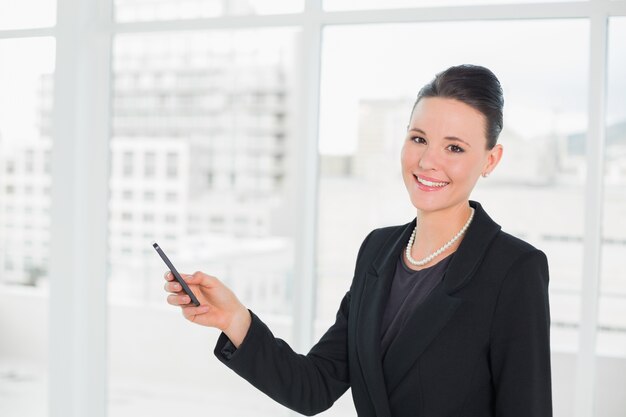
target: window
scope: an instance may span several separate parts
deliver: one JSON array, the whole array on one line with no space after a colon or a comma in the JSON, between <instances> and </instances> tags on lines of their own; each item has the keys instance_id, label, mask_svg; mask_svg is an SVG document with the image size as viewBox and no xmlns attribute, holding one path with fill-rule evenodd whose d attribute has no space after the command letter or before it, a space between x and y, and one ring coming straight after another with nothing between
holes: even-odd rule
<instances>
[{"instance_id":1,"label":"window","mask_svg":"<svg viewBox=\"0 0 626 417\"><path fill-rule=\"evenodd\" d=\"M144 156L144 176L147 178L151 178L155 176L156 172L156 154L153 152L147 152Z\"/></svg>"},{"instance_id":2,"label":"window","mask_svg":"<svg viewBox=\"0 0 626 417\"><path fill-rule=\"evenodd\" d=\"M626 276L623 268L626 251L626 226L624 220L626 213L626 136L626 64L626 17L609 18L608 45L608 69L607 108L605 134L603 215L600 278L598 330L596 345L596 363L595 390L596 400L595 409L596 415L615 415L615 409L625 410L624 402L616 402L611 390L602 388L609 384L624 387L626 383L626 377L623 371L622 364L626 355Z\"/></svg>"},{"instance_id":3,"label":"window","mask_svg":"<svg viewBox=\"0 0 626 417\"><path fill-rule=\"evenodd\" d=\"M338 290L337 271L349 280L355 256L333 256L344 248L350 248L355 255L363 238L375 225L402 224L411 221L416 214L408 199L400 173L399 155L412 105L420 87L430 81L436 72L458 63L479 62L493 70L502 82L506 101L504 128L499 140L505 149L502 162L490 177L480 181L473 195L506 231L529 241L546 252L550 260L554 343L576 348L577 336L574 330L580 303L584 183L584 150L573 145L586 128L587 78L587 50L588 24L583 20L463 22L428 24L337 27L327 29L323 61L320 133L320 154L322 170L320 182L319 276L320 292L334 295L327 305L323 295L319 297L318 315L334 316L337 299L343 292ZM406 54L416 39L438 39L437 43L420 45L420 56L433 57L426 61ZM548 59L555 49L560 49L559 61L547 67L534 64ZM555 211L569 214L552 220L535 214ZM354 216L366 207L368 215ZM516 50L515 58L505 51ZM391 42L398 47L387 48Z\"/></svg>"},{"instance_id":4,"label":"window","mask_svg":"<svg viewBox=\"0 0 626 417\"><path fill-rule=\"evenodd\" d=\"M133 175L133 168L134 160L133 162L134 157L132 152L128 151L127 151L123 153L122 160L122 175L125 177L129 177Z\"/></svg>"},{"instance_id":5,"label":"window","mask_svg":"<svg viewBox=\"0 0 626 417\"><path fill-rule=\"evenodd\" d=\"M178 176L178 172L179 158L177 153L172 152L168 152L166 158L166 162L167 166L166 171L166 177L173 179Z\"/></svg>"},{"instance_id":6,"label":"window","mask_svg":"<svg viewBox=\"0 0 626 417\"><path fill-rule=\"evenodd\" d=\"M50 175L51 175L51 151L45 151L44 154L44 166L43 170L45 174Z\"/></svg>"},{"instance_id":7,"label":"window","mask_svg":"<svg viewBox=\"0 0 626 417\"><path fill-rule=\"evenodd\" d=\"M27 150L25 154L25 172L28 174L33 173L34 169L34 158L35 160L34 151L32 150Z\"/></svg>"},{"instance_id":8,"label":"window","mask_svg":"<svg viewBox=\"0 0 626 417\"><path fill-rule=\"evenodd\" d=\"M472 195L505 230L530 242L547 253L550 265L550 289L552 321L552 347L555 352L577 351L581 301L586 155L578 139L587 130L589 23L584 20L530 20L336 26L325 28L322 60L319 153L320 169L317 230L317 300L318 336L333 322L340 300L349 287L359 246L369 231L377 227L407 223L415 217L415 210L408 199L401 175L399 157L411 109L418 91L438 72L452 65L463 63L479 63L493 70L502 82L506 101L504 128L499 140L505 150L502 162L489 178L481 178ZM555 391L555 415L567 415L571 399ZM559 380L559 387L574 390L573 377ZM562 377L567 371L555 366L554 373ZM420 42L417 47L416 39L437 39L437 42ZM559 60L550 59L555 50L559 50ZM537 216L537 213L559 213L549 216ZM419 54L406 53L419 47ZM549 60L551 65L536 65Z\"/></svg>"},{"instance_id":9,"label":"window","mask_svg":"<svg viewBox=\"0 0 626 417\"><path fill-rule=\"evenodd\" d=\"M5 161L5 170L6 174L13 174L15 171L15 163L14 161L8 160L9 161Z\"/></svg>"},{"instance_id":10,"label":"window","mask_svg":"<svg viewBox=\"0 0 626 417\"><path fill-rule=\"evenodd\" d=\"M621 178L626 174L620 137L624 111L625 0L382 0L83 0L79 9L67 1L41 0L5 1L0 11L0 317L10 318L25 305L33 307L16 323L0 320L0 369L1 413L46 416L49 397L82 415L96 415L106 394L108 416L159 415L170 409L261 417L292 415L213 360L199 361L218 334L183 324L179 311L164 304L162 273L166 269L150 245L156 239L182 273L201 270L219 277L282 338L303 354L309 346L308 334L321 334L331 322L351 279L358 245L373 227L409 221L414 214L398 176L398 147L416 91L440 69L464 60L487 65L505 82L505 159L494 175L480 182L474 196L506 230L532 242L548 254L552 272L554 417L589 417L593 414L575 408L576 360L596 365L596 375L577 382L595 381L593 400L596 416L619 417L626 408L623 392L625 369L622 272L618 266L623 254ZM94 201L108 210L107 265L95 261L93 275L74 267L67 279L49 280L49 252L64 245L52 245L50 232L81 224L90 211L79 212L80 204ZM53 366L69 359L57 352L93 343L99 320L64 337L57 320L49 330L46 305L61 305L69 293L73 301L66 313L107 303L107 363L92 348L81 351L64 377L52 371L48 390L47 353ZM597 351L578 350L579 322L591 322L582 307L595 299L580 289L587 279L582 270L589 247L602 250ZM605 108L595 97L608 96L602 199L589 199L588 176L597 174L597 142L586 135ZM52 139L53 133L72 125L88 132L77 147ZM101 149L103 132L110 133L110 164L99 166L89 151ZM347 393L323 416L354 416L354 408ZM603 217L602 238L593 244L585 233L585 219ZM67 228L73 244L98 240L91 227ZM608 60L595 55L605 38L601 17L610 19ZM565 214L543 218L531 214L528 199L536 199L544 212ZM50 201L78 183L90 185L61 201ZM606 93L588 85L607 69ZM55 210L69 200L78 216L58 215ZM100 401L72 403L82 393ZM86 375L98 375L97 384L83 384ZM185 354L169 362L167 354L181 351ZM294 310L306 317L294 325ZM106 284L99 298L92 290ZM59 91L68 84L79 91ZM69 396L59 400L60 388Z\"/></svg>"},{"instance_id":11,"label":"window","mask_svg":"<svg viewBox=\"0 0 626 417\"><path fill-rule=\"evenodd\" d=\"M293 200L292 190L281 186L274 189L259 189L258 182L290 168L287 149L295 144L296 137L291 130L297 116L294 108L278 106L283 116L276 118L277 104L267 101L250 105L258 91L266 95L279 94L290 100L297 100L295 65L298 31L288 28L275 29L117 34L114 39L113 58L113 141L118 146L131 148L142 155L144 177L165 177L167 190L159 183L138 181L133 188L142 193L152 192L165 196L155 208L147 204L136 208L152 232L156 240L181 272L201 270L227 280L244 302L254 303L259 314L290 315L291 301L288 290L293 258L292 216L283 215L273 228L267 227L260 233L244 226L251 223L250 216L279 216L287 212ZM135 293L139 296L132 302L143 304L145 309L164 310L162 285L154 286L154 278L159 279L165 266L152 254L137 258L150 243L137 238L132 252L110 258L109 301L112 310L124 300L123 294ZM110 375L111 391L130 379L143 379L146 370L155 368L144 354L132 354L132 361L138 365L132 373L119 366L113 366ZM127 346L128 341L114 336L127 331L128 322L112 320L110 324L114 350L151 350L153 336L147 335ZM285 135L285 140L251 153L258 138L249 135L249 127L257 117L268 119L263 129ZM206 382L201 390L214 393L205 398L217 407L230 403L230 389ZM238 289L261 285L256 281L284 288L273 300L258 297L259 291L250 292L248 297ZM269 403L264 411L242 404L236 410L243 415L285 415L280 406ZM276 154L284 154L283 165L259 172L250 168ZM230 177L235 166L241 167L236 176L251 180L217 188L217 176ZM176 331L181 322L162 322L159 333ZM127 224L115 228L111 223L110 240L117 241L117 233L137 225ZM176 379L184 374L171 367L165 379ZM133 402L141 401L148 409L157 407L128 392ZM216 172L214 184L207 184L206 172ZM112 402L116 415L125 413L124 408ZM187 228L190 218L197 218L196 227ZM242 217L243 226L233 222L236 214ZM118 187L119 178L111 177L112 188ZM200 410L204 407L202 400L192 406ZM181 380L186 389L196 389ZM240 196L251 196L243 204ZM129 275L141 278L129 281ZM289 337L289 329L280 334Z\"/></svg>"},{"instance_id":12,"label":"window","mask_svg":"<svg viewBox=\"0 0 626 417\"><path fill-rule=\"evenodd\" d=\"M122 194L122 198L125 200L132 200L133 196L133 194L132 190L124 190Z\"/></svg>"},{"instance_id":13,"label":"window","mask_svg":"<svg viewBox=\"0 0 626 417\"><path fill-rule=\"evenodd\" d=\"M50 183L50 174L38 166L42 154L49 151L52 141L50 135L42 127L40 109L49 98L39 87L43 81L52 82L55 64L55 40L48 36L3 39L2 29L13 29L54 24L55 1L28 1L0 6L0 126L0 167L5 167L0 173L0 316L8 319L0 321L0 357L0 389L3 393L1 414L16 414L46 415L48 388L47 379L48 325L49 263L49 248L43 245L51 238L46 225L51 218L42 209L51 203L39 184ZM23 305L30 305L28 311L23 311L16 319L16 313Z\"/></svg>"}]
</instances>

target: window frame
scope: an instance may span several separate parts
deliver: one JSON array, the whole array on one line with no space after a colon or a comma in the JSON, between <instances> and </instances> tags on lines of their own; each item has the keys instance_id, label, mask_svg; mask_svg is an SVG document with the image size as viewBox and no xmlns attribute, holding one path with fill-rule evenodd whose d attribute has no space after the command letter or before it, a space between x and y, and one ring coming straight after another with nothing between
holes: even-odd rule
<instances>
[{"instance_id":1,"label":"window frame","mask_svg":"<svg viewBox=\"0 0 626 417\"><path fill-rule=\"evenodd\" d=\"M57 0L57 23L52 27L0 30L0 39L53 36L56 41L55 87L53 113L52 183L60 186L52 187L49 379L49 416L106 416L107 391L106 274L107 209L110 154L111 58L112 38L118 34L134 32L241 29L290 26L300 29L298 124L304 128L304 146L297 147L296 164L301 167L296 199L301 219L296 222L295 239L293 320L295 348L304 351L313 344L317 216L319 107L320 103L320 60L324 27L331 25L356 25L366 23L392 23L485 20L582 18L590 20L588 111L584 232L584 259L575 405L576 417L591 417L593 413L596 340L597 336L601 254L607 67L608 22L610 17L626 16L626 1L596 0L574 2L434 7L326 12L320 0L305 0L303 12L283 15L227 16L203 19L117 23L112 20L113 0ZM88 269L91 279L83 279Z\"/></svg>"}]
</instances>

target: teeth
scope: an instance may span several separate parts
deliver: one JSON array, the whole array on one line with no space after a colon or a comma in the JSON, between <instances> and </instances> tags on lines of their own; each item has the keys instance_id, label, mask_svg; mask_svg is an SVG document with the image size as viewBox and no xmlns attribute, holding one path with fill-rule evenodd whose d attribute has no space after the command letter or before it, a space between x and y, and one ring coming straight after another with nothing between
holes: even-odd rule
<instances>
[{"instance_id":1,"label":"teeth","mask_svg":"<svg viewBox=\"0 0 626 417\"><path fill-rule=\"evenodd\" d=\"M419 177L417 177L418 182L430 187L442 187L448 184L449 183L443 182L433 182L426 180L423 179Z\"/></svg>"}]
</instances>

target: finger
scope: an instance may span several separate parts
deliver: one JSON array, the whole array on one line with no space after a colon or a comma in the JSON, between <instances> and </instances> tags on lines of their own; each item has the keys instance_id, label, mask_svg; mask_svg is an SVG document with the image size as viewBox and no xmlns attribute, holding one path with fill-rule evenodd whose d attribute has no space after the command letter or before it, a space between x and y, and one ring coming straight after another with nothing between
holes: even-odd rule
<instances>
[{"instance_id":1,"label":"finger","mask_svg":"<svg viewBox=\"0 0 626 417\"><path fill-rule=\"evenodd\" d=\"M175 278L171 271L168 271L164 273L164 276L165 280L170 281L175 281ZM184 274L180 273L179 275L183 278L185 278L189 276L188 274Z\"/></svg>"},{"instance_id":2,"label":"finger","mask_svg":"<svg viewBox=\"0 0 626 417\"><path fill-rule=\"evenodd\" d=\"M182 291L182 286L177 282L168 282L164 284L164 287L165 291L173 293L180 293L178 292Z\"/></svg>"},{"instance_id":3,"label":"finger","mask_svg":"<svg viewBox=\"0 0 626 417\"><path fill-rule=\"evenodd\" d=\"M182 307L182 312L185 318L190 319L188 320L193 320L196 316L207 313L210 309L210 307L206 305L202 305L197 307L195 306L186 306Z\"/></svg>"},{"instance_id":4,"label":"finger","mask_svg":"<svg viewBox=\"0 0 626 417\"><path fill-rule=\"evenodd\" d=\"M174 294L170 294L167 298L167 302L172 305L177 306L183 306L189 304L191 301L189 296L185 294L181 295Z\"/></svg>"}]
</instances>

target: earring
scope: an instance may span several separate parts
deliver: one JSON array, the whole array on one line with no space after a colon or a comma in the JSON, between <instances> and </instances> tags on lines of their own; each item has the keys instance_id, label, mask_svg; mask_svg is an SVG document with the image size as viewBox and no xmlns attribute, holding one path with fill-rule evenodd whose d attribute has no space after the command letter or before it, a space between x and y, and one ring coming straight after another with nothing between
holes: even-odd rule
<instances>
[{"instance_id":1,"label":"earring","mask_svg":"<svg viewBox=\"0 0 626 417\"><path fill-rule=\"evenodd\" d=\"M487 178L489 175L490 174L486 172L482 174L483 179L484 178Z\"/></svg>"}]
</instances>

